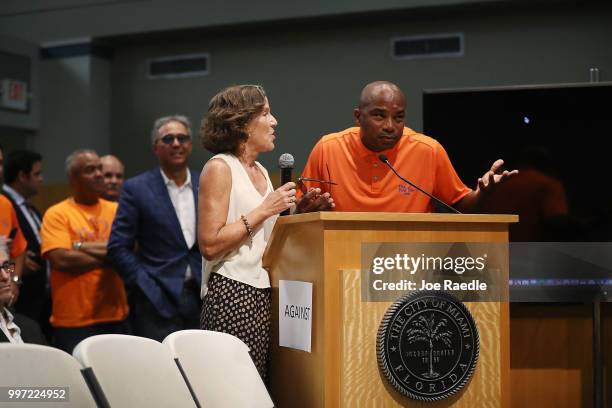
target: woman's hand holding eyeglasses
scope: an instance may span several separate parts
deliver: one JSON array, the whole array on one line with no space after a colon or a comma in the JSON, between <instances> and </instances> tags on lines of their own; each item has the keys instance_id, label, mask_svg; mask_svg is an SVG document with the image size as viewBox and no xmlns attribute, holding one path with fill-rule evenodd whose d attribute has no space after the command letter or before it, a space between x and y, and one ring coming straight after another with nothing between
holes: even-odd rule
<instances>
[{"instance_id":1,"label":"woman's hand holding eyeglasses","mask_svg":"<svg viewBox=\"0 0 612 408\"><path fill-rule=\"evenodd\" d=\"M296 213L303 213L332 210L335 206L334 201L329 192L321 194L321 188L309 188L304 194L297 203Z\"/></svg>"}]
</instances>

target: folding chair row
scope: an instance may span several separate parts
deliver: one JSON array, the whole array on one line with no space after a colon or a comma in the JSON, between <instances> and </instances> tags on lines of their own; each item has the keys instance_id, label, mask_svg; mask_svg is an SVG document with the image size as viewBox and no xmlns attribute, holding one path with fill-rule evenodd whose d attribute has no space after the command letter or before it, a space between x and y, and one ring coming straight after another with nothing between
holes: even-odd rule
<instances>
[{"instance_id":1,"label":"folding chair row","mask_svg":"<svg viewBox=\"0 0 612 408\"><path fill-rule=\"evenodd\" d=\"M53 401L49 406L66 407L133 407L137 406L158 407L274 407L273 403L244 343L230 334L199 330L186 330L171 334L162 343L146 338L124 335L101 335L88 338L77 345L72 356L58 349L35 345L20 345L0 344L0 385L12 387L65 387L68 391L68 400ZM23 402L15 402L12 406L21 407Z\"/></svg>"}]
</instances>

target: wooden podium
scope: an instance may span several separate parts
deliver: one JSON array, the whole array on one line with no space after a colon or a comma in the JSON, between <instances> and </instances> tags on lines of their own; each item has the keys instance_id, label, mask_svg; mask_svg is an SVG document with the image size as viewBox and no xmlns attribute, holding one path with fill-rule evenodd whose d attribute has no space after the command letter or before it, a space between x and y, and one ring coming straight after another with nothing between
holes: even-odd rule
<instances>
[{"instance_id":1,"label":"wooden podium","mask_svg":"<svg viewBox=\"0 0 612 408\"><path fill-rule=\"evenodd\" d=\"M476 370L469 384L455 396L435 403L420 402L404 397L389 386L378 370L376 352L376 336L379 324L390 302L362 302L360 284L361 244L365 242L489 242L503 243L508 241L508 223L517 222L519 217L512 215L473 215L321 212L278 218L262 263L270 272L272 288L272 340L270 373L272 397L278 407L354 407L361 406L384 407L406 406L411 407L510 407L509 307L507 302L465 303L476 321L480 334L480 355ZM313 282L312 353L278 346L278 291L279 279Z\"/></svg>"}]
</instances>

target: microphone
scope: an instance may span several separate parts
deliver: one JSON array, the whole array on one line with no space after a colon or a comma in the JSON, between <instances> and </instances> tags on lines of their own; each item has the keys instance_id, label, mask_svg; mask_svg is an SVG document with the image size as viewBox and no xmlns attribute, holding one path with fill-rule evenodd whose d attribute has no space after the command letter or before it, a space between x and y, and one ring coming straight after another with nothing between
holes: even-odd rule
<instances>
[{"instance_id":1,"label":"microphone","mask_svg":"<svg viewBox=\"0 0 612 408\"><path fill-rule=\"evenodd\" d=\"M424 190L418 186L401 176L390 163L387 156L381 153L378 157L380 161L386 164L395 174L398 177L402 180L426 195L438 203L442 205L446 208L457 214L462 214L453 207L447 204L432 194Z\"/></svg>"},{"instance_id":2,"label":"microphone","mask_svg":"<svg viewBox=\"0 0 612 408\"><path fill-rule=\"evenodd\" d=\"M294 167L294 158L290 153L285 153L280 156L278 164L281 173L280 176L280 180L281 186L285 184L292 181L292 171ZM280 213L280 216L284 216L289 215L290 211L291 210L287 209Z\"/></svg>"}]
</instances>

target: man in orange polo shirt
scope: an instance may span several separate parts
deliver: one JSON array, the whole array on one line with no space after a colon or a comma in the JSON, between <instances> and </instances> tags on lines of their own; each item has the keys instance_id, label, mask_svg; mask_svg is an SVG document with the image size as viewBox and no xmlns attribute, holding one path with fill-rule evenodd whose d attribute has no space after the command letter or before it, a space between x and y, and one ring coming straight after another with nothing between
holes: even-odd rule
<instances>
[{"instance_id":1,"label":"man in orange polo shirt","mask_svg":"<svg viewBox=\"0 0 612 408\"><path fill-rule=\"evenodd\" d=\"M54 338L55 346L71 353L74 347L82 340L90 336L107 333L128 333L126 320L128 309L126 296L122 280L110 266L106 258L106 246L117 207L116 203L99 198L104 189L101 160L93 150L78 150L67 157L66 165L73 196L49 208L44 216L41 231L41 252L44 258L50 260L51 268L52 314L51 323L54 328Z\"/></svg>"},{"instance_id":2,"label":"man in orange polo shirt","mask_svg":"<svg viewBox=\"0 0 612 408\"><path fill-rule=\"evenodd\" d=\"M303 173L303 177L334 181L338 185L313 185L308 187L319 187L333 196L336 211L393 212L433 212L433 207L430 198L402 181L379 159L379 155L384 154L401 175L448 204L455 205L461 212L477 212L484 194L492 190L496 184L518 173L518 171L502 171L503 160L497 160L488 172L478 179L477 190L470 190L460 179L453 167L444 148L435 140L405 127L405 96L396 84L384 81L369 83L362 91L359 106L353 111L359 126L324 136L315 146L309 158Z\"/></svg>"}]
</instances>

